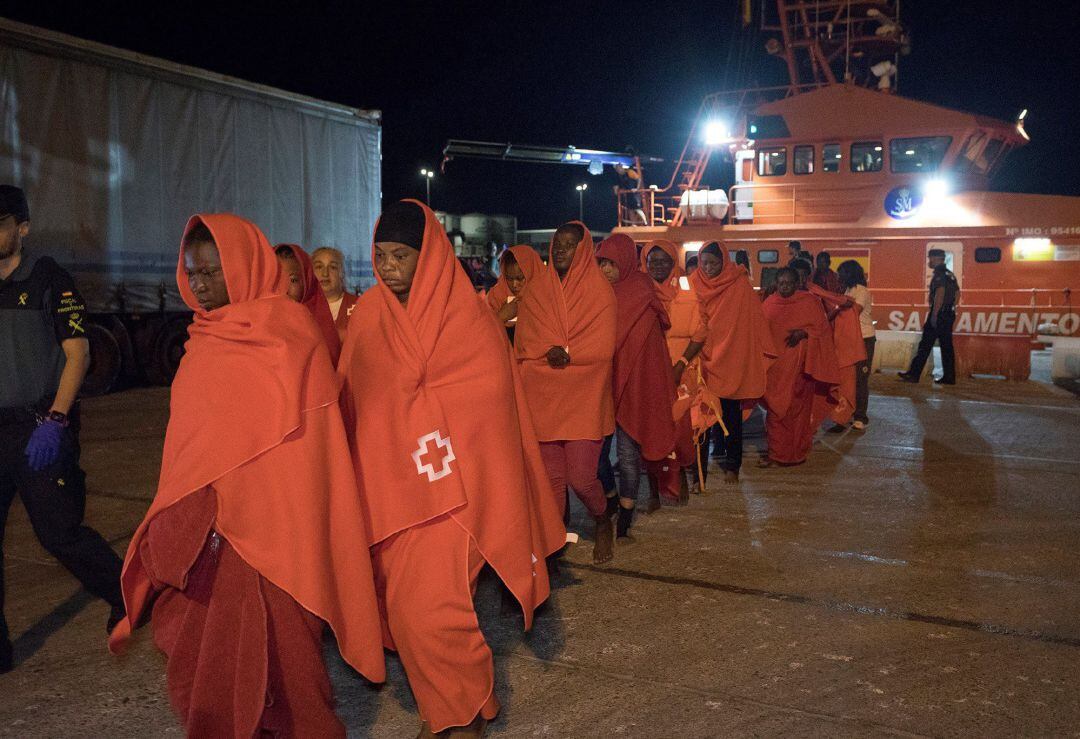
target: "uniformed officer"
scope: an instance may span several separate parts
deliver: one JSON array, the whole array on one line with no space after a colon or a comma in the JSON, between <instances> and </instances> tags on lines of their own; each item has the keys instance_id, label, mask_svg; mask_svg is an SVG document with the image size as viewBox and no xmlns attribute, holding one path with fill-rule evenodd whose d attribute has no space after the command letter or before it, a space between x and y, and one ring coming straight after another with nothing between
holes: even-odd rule
<instances>
[{"instance_id":1,"label":"uniformed officer","mask_svg":"<svg viewBox=\"0 0 1080 739\"><path fill-rule=\"evenodd\" d=\"M85 331L85 306L70 275L50 258L23 251L22 242L30 231L29 210L23 191L10 185L0 185L0 674L12 669L12 646L3 610L2 540L7 514L16 493L20 496L38 540L91 592L111 604L110 627L124 615L119 582L122 561L97 532L82 525L85 506L85 476L79 465L79 413L76 398L89 364L89 349Z\"/></svg>"},{"instance_id":2,"label":"uniformed officer","mask_svg":"<svg viewBox=\"0 0 1080 739\"><path fill-rule=\"evenodd\" d=\"M917 384L936 340L940 343L943 375L935 383L945 385L955 385L955 358L952 339L953 326L956 316L956 307L959 297L959 287L955 276L945 265L945 252L940 249L931 249L928 253L928 264L934 270L928 293L929 310L918 349L907 372L898 374L901 380Z\"/></svg>"}]
</instances>

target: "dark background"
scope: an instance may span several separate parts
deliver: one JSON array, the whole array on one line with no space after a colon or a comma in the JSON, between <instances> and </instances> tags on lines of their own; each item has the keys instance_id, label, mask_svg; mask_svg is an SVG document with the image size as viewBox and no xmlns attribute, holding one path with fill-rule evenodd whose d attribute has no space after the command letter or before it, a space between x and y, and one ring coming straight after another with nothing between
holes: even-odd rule
<instances>
[{"instance_id":1,"label":"dark background","mask_svg":"<svg viewBox=\"0 0 1080 739\"><path fill-rule=\"evenodd\" d=\"M421 167L438 167L446 138L454 138L620 150L627 146L671 160L677 158L704 93L744 84L777 84L787 81L782 61L763 52L762 39L740 28L736 1L675 3L650 2L492 3L490 8L399 2L293 3L276 10L259 3L195 3L36 2L0 0L0 16L347 105L384 111L384 199L424 195ZM1000 190L1080 195L1080 150L1075 123L1080 112L1078 76L1080 20L1070 4L1045 1L984 2L903 0L902 20L912 36L913 52L900 62L899 92L909 97L1007 120L1028 107L1027 129L1034 142L1013 153L992 184ZM449 211L517 214L520 228L550 227L577 214L576 184L586 180L585 219L600 231L612 227L615 215L609 177L589 177L581 167L457 160L432 182L432 206ZM646 183L666 184L669 171L646 171Z\"/></svg>"}]
</instances>

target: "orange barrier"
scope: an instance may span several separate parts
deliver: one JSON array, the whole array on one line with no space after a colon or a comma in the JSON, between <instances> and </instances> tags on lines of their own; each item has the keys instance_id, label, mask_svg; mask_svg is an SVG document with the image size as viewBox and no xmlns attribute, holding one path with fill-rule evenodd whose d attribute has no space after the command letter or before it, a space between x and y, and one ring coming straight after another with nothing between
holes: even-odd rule
<instances>
[{"instance_id":1,"label":"orange barrier","mask_svg":"<svg viewBox=\"0 0 1080 739\"><path fill-rule=\"evenodd\" d=\"M975 374L1001 375L1010 380L1027 380L1030 374L1032 342L1030 336L995 336L954 334L953 338L956 356L956 373L958 377L966 377Z\"/></svg>"}]
</instances>

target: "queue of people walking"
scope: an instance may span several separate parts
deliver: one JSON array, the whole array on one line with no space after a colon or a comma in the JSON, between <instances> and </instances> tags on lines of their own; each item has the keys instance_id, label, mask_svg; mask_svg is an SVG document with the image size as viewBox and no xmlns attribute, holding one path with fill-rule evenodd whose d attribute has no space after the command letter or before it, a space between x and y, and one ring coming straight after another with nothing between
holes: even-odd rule
<instances>
[{"instance_id":1,"label":"queue of people walking","mask_svg":"<svg viewBox=\"0 0 1080 739\"><path fill-rule=\"evenodd\" d=\"M375 229L372 248L377 284L359 297L345 292L341 252L272 244L255 224L232 214L195 214L182 234L176 277L181 296L194 315L184 356L174 381L158 491L128 548L119 582L106 545L73 514L55 554L113 607L108 645L118 653L148 621L164 655L171 703L189 735L343 735L321 653L322 629L330 626L344 660L371 681L385 680L383 648L398 651L420 711L420 736L480 736L499 710L492 654L477 624L472 599L482 567L490 566L521 608L525 629L550 593L555 563L567 543L569 493L581 501L591 521L594 563L609 562L632 536L641 486L648 489L644 512L684 503L708 481L710 438L726 485L740 484L743 422L758 404L765 409L768 449L760 468L805 463L819 429L867 428L867 378L875 343L866 275L856 261L844 261L834 273L827 252L817 255L813 269L800 250L768 291L755 291L745 262L714 241L687 257L680 245L658 240L639 245L620 233L596 244L585 224L574 220L557 228L546 256L525 245L504 251L498 284L478 297L433 211L409 199L388 205ZM26 444L26 471L4 484L4 510L15 488L31 503L44 483L34 475L62 464L73 481L79 479L74 393L85 372L76 359L86 344L68 319L81 300L69 277L50 260L20 256L29 221L25 201L4 190L0 260L3 297L12 280L39 279L50 324L29 339L56 368L46 385L2 401L13 408L39 402L37 414L3 422L6 456Z\"/></svg>"}]
</instances>

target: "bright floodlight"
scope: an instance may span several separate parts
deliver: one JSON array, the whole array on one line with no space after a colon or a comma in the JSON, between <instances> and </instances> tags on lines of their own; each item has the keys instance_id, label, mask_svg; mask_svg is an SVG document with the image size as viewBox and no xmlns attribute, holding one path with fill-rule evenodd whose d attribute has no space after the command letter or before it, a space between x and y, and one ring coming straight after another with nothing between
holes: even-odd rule
<instances>
[{"instance_id":1,"label":"bright floodlight","mask_svg":"<svg viewBox=\"0 0 1080 739\"><path fill-rule=\"evenodd\" d=\"M706 123L704 130L704 140L707 146L715 146L720 145L731 140L732 136L729 125L725 121L715 120Z\"/></svg>"},{"instance_id":2,"label":"bright floodlight","mask_svg":"<svg viewBox=\"0 0 1080 739\"><path fill-rule=\"evenodd\" d=\"M575 189L580 192L586 190L588 186L586 183L582 183L584 184L577 185Z\"/></svg>"},{"instance_id":3,"label":"bright floodlight","mask_svg":"<svg viewBox=\"0 0 1080 739\"><path fill-rule=\"evenodd\" d=\"M924 194L925 198L933 200L939 200L949 194L950 187L947 180L938 178L927 181L924 186Z\"/></svg>"},{"instance_id":4,"label":"bright floodlight","mask_svg":"<svg viewBox=\"0 0 1080 739\"><path fill-rule=\"evenodd\" d=\"M424 177L431 178L434 176L434 172L425 168L421 170L420 174Z\"/></svg>"},{"instance_id":5,"label":"bright floodlight","mask_svg":"<svg viewBox=\"0 0 1080 739\"><path fill-rule=\"evenodd\" d=\"M1030 137L1027 133L1024 127L1026 117L1028 113L1028 109L1023 109L1017 119L1016 127L1017 131L1025 140L1030 141Z\"/></svg>"}]
</instances>

